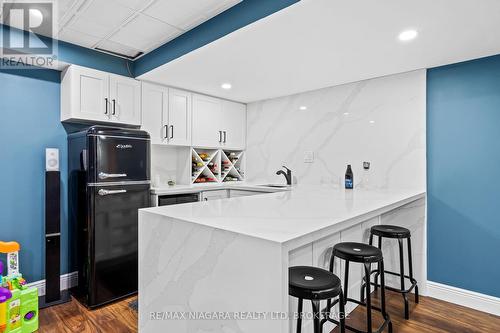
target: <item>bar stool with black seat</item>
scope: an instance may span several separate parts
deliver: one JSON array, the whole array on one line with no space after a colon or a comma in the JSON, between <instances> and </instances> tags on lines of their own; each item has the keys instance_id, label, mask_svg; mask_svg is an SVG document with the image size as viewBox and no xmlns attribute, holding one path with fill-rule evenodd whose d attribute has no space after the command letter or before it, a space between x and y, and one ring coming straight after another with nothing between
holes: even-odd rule
<instances>
[{"instance_id":1,"label":"bar stool with black seat","mask_svg":"<svg viewBox=\"0 0 500 333\"><path fill-rule=\"evenodd\" d=\"M296 266L289 268L289 294L294 297L298 298L298 306L297 333L301 333L302 324L303 300L310 300L312 304L313 314L314 333L322 333L322 327L326 320L322 315L320 308L320 301L339 297L341 301L340 312L340 329L341 333L345 332L343 297L340 279L334 274L326 270L320 268L307 266Z\"/></svg>"},{"instance_id":2,"label":"bar stool with black seat","mask_svg":"<svg viewBox=\"0 0 500 333\"><path fill-rule=\"evenodd\" d=\"M371 265L376 263L380 271L384 271L384 265L382 251L376 247L364 243L348 242L344 242L334 245L332 255L330 261L330 272L334 272L335 257L345 261L344 278L344 296L343 298L345 303L350 302L366 307L366 321L367 331L362 331L346 324L346 329L358 333L379 333L384 331L387 326L389 333L392 333L392 323L389 315L386 310L385 291L385 280L382 274L380 286L381 290L381 304L380 308L372 305L370 290L370 285L365 285L366 293L366 298L359 301L348 296L348 292L349 266L350 262L361 263L364 267L365 279L369 279L371 272ZM372 309L381 313L384 321L377 330L373 331L372 324ZM338 301L332 303L328 302L325 312L327 313L330 308L335 305ZM331 322L336 323L338 322L331 318L326 319Z\"/></svg>"},{"instance_id":3,"label":"bar stool with black seat","mask_svg":"<svg viewBox=\"0 0 500 333\"><path fill-rule=\"evenodd\" d=\"M382 238L397 239L399 248L400 269L399 273L383 270L384 273L400 277L400 289L387 286L384 288L396 292L401 293L403 297L405 305L405 319L409 319L409 312L408 295L414 288L415 292L415 303L419 303L419 297L417 281L413 276L411 241L411 233L409 229L402 227L390 225L376 225L371 228L369 245L373 245L373 236L378 236L378 248L382 249ZM405 275L404 264L404 250L403 241L407 239L408 263L409 275ZM378 288L378 278L380 274L380 270L373 270L371 274L375 273L375 283L370 281L370 284ZM407 290L405 286L405 278L410 281L411 285ZM363 285L364 283L366 280L363 280Z\"/></svg>"}]
</instances>

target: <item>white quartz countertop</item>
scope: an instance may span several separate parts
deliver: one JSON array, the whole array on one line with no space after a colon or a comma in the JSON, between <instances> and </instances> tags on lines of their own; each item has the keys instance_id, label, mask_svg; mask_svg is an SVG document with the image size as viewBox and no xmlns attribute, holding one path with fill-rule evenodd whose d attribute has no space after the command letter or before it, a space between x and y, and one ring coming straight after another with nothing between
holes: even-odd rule
<instances>
[{"instance_id":1,"label":"white quartz countertop","mask_svg":"<svg viewBox=\"0 0 500 333\"><path fill-rule=\"evenodd\" d=\"M382 214L397 207L424 197L426 192L417 190L370 190L356 189L352 190L338 189L320 186L303 187L299 186L287 191L244 197L240 197L202 202L142 209L141 211L153 213L196 224L229 231L275 242L284 243L322 230L343 222ZM146 218L142 223L148 223Z\"/></svg>"},{"instance_id":2,"label":"white quartz countertop","mask_svg":"<svg viewBox=\"0 0 500 333\"><path fill-rule=\"evenodd\" d=\"M239 182L234 183L212 184L177 185L171 186L160 186L151 188L151 193L157 195L169 195L191 193L196 193L206 191L223 190L227 189L242 190L262 192L276 192L285 191L290 189L290 187L269 187L265 186Z\"/></svg>"}]
</instances>

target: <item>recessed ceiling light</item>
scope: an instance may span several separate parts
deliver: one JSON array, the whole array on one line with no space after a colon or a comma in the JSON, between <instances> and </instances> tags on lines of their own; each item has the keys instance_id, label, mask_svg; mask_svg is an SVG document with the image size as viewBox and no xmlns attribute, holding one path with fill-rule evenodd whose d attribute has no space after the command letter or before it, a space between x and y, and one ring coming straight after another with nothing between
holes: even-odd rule
<instances>
[{"instance_id":1,"label":"recessed ceiling light","mask_svg":"<svg viewBox=\"0 0 500 333\"><path fill-rule=\"evenodd\" d=\"M300 105L299 110L305 111L303 110L307 110L307 106L301 106Z\"/></svg>"},{"instance_id":2,"label":"recessed ceiling light","mask_svg":"<svg viewBox=\"0 0 500 333\"><path fill-rule=\"evenodd\" d=\"M410 41L414 39L418 36L418 32L416 30L412 29L402 31L398 36L398 39L403 42L405 42Z\"/></svg>"},{"instance_id":3,"label":"recessed ceiling light","mask_svg":"<svg viewBox=\"0 0 500 333\"><path fill-rule=\"evenodd\" d=\"M344 112L344 113L342 114L346 116L350 114L348 112Z\"/></svg>"},{"instance_id":4,"label":"recessed ceiling light","mask_svg":"<svg viewBox=\"0 0 500 333\"><path fill-rule=\"evenodd\" d=\"M232 88L232 85L229 83L223 83L221 86L222 89L228 90Z\"/></svg>"},{"instance_id":5,"label":"recessed ceiling light","mask_svg":"<svg viewBox=\"0 0 500 333\"><path fill-rule=\"evenodd\" d=\"M374 120L370 120L369 122L370 124L374 124L376 122Z\"/></svg>"}]
</instances>

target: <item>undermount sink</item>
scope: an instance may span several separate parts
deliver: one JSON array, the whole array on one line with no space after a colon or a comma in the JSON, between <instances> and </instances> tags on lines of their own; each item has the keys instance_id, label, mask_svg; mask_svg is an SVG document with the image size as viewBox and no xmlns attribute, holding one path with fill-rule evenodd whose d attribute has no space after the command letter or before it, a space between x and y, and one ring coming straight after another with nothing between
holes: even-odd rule
<instances>
[{"instance_id":1,"label":"undermount sink","mask_svg":"<svg viewBox=\"0 0 500 333\"><path fill-rule=\"evenodd\" d=\"M282 184L262 184L257 186L269 187L280 188L284 188L288 187L288 185Z\"/></svg>"}]
</instances>

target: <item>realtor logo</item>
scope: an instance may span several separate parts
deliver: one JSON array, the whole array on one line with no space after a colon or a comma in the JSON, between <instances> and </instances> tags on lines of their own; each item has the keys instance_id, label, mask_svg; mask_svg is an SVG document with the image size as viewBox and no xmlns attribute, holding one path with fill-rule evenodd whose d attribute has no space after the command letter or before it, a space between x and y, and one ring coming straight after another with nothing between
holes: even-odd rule
<instances>
[{"instance_id":1,"label":"realtor logo","mask_svg":"<svg viewBox=\"0 0 500 333\"><path fill-rule=\"evenodd\" d=\"M1 55L2 59L0 67L12 67L19 68L36 66L51 67L56 56L57 46L57 39L55 39L55 32L57 28L55 20L55 1L47 1L27 2L16 0L18 1L7 1L2 3L2 14L3 24L1 38Z\"/></svg>"}]
</instances>

